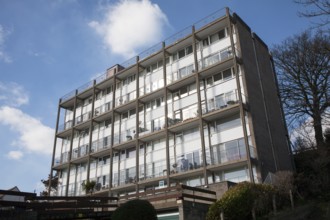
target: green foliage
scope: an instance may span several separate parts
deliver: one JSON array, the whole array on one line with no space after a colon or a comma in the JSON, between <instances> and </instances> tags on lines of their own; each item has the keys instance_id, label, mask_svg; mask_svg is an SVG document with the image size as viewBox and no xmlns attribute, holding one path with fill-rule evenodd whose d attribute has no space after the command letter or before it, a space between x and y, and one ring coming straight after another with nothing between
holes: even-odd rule
<instances>
[{"instance_id":1,"label":"green foliage","mask_svg":"<svg viewBox=\"0 0 330 220\"><path fill-rule=\"evenodd\" d=\"M91 181L87 180L85 183L85 180L82 184L82 189L87 193L85 194L91 193L91 195L93 191L96 184L96 183L95 181Z\"/></svg>"},{"instance_id":2,"label":"green foliage","mask_svg":"<svg viewBox=\"0 0 330 220\"><path fill-rule=\"evenodd\" d=\"M157 220L157 214L155 209L150 202L149 202L145 200L141 200L135 199L137 200L131 200L125 203L115 210L111 217L112 220Z\"/></svg>"},{"instance_id":3,"label":"green foliage","mask_svg":"<svg viewBox=\"0 0 330 220\"><path fill-rule=\"evenodd\" d=\"M271 210L272 204L272 195L276 192L272 186L264 184L255 184L247 182L243 182L236 185L230 189L224 194L222 198L212 205L211 205L207 214L207 220L220 220L220 210L222 210L224 214L226 219L234 220L247 219L251 219L252 215L251 214L253 209L257 215L261 215L267 213Z\"/></svg>"},{"instance_id":4,"label":"green foliage","mask_svg":"<svg viewBox=\"0 0 330 220\"><path fill-rule=\"evenodd\" d=\"M221 212L220 200L218 200L218 201L212 204L209 208L206 218L206 220L216 220L220 219L220 210Z\"/></svg>"}]
</instances>

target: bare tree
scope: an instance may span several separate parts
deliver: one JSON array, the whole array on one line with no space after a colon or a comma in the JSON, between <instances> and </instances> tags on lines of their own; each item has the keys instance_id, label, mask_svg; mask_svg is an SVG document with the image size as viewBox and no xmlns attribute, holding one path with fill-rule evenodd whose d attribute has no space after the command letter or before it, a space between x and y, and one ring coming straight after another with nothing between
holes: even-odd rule
<instances>
[{"instance_id":1,"label":"bare tree","mask_svg":"<svg viewBox=\"0 0 330 220\"><path fill-rule=\"evenodd\" d=\"M294 2L302 5L309 9L304 10L306 11L300 12L299 11L299 15L304 17L311 18L316 17L320 18L320 22L316 23L318 27L323 26L330 24L330 0L294 0Z\"/></svg>"},{"instance_id":2,"label":"bare tree","mask_svg":"<svg viewBox=\"0 0 330 220\"><path fill-rule=\"evenodd\" d=\"M330 56L330 39L328 35L321 31L313 35L310 33L306 32L287 39L281 44L274 47L273 52L273 56L278 76L281 99L282 99L288 124L292 128L297 126L299 120L308 120L312 119L315 139L317 146L322 146L324 142L322 126L322 120L330 106L330 70L329 66Z\"/></svg>"}]
</instances>

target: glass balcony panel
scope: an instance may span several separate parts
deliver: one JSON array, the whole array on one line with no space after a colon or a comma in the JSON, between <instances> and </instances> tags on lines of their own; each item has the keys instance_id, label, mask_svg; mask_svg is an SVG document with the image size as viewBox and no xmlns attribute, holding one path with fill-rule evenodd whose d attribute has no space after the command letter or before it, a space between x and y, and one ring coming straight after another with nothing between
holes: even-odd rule
<instances>
[{"instance_id":1,"label":"glass balcony panel","mask_svg":"<svg viewBox=\"0 0 330 220\"><path fill-rule=\"evenodd\" d=\"M218 145L212 147L213 159L212 157L213 161L212 164L218 164L239 160L246 158L246 152L244 143L242 140L244 139L239 139L232 141L228 142Z\"/></svg>"}]
</instances>

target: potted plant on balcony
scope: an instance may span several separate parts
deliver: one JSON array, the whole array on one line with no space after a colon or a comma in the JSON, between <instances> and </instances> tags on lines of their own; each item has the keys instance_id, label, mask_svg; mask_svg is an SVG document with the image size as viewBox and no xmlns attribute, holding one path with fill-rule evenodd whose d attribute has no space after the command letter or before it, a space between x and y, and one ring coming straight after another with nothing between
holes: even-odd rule
<instances>
[{"instance_id":1,"label":"potted plant on balcony","mask_svg":"<svg viewBox=\"0 0 330 220\"><path fill-rule=\"evenodd\" d=\"M82 189L86 192L86 194L90 193L92 195L95 185L96 187L96 183L93 179L92 181L86 180L88 181L83 181L82 185Z\"/></svg>"},{"instance_id":2,"label":"potted plant on balcony","mask_svg":"<svg viewBox=\"0 0 330 220\"><path fill-rule=\"evenodd\" d=\"M234 100L231 100L227 101L227 104L230 105L234 105L235 103L235 101Z\"/></svg>"}]
</instances>

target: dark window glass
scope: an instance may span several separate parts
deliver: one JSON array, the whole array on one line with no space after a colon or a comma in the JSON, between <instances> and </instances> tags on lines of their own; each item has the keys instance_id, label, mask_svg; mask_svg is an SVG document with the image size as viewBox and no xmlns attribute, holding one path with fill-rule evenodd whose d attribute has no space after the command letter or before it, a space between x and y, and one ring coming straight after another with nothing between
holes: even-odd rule
<instances>
[{"instance_id":1,"label":"dark window glass","mask_svg":"<svg viewBox=\"0 0 330 220\"><path fill-rule=\"evenodd\" d=\"M161 59L158 63L158 68L162 67L163 65L163 61Z\"/></svg>"},{"instance_id":2,"label":"dark window glass","mask_svg":"<svg viewBox=\"0 0 330 220\"><path fill-rule=\"evenodd\" d=\"M223 74L223 78L224 80L228 79L232 77L231 70L232 69L228 69L224 71Z\"/></svg>"},{"instance_id":3,"label":"dark window glass","mask_svg":"<svg viewBox=\"0 0 330 220\"><path fill-rule=\"evenodd\" d=\"M215 75L214 76L214 82L221 80L222 80L222 75L223 74L219 73Z\"/></svg>"},{"instance_id":4,"label":"dark window glass","mask_svg":"<svg viewBox=\"0 0 330 220\"><path fill-rule=\"evenodd\" d=\"M219 39L225 38L225 29L222 30L218 32Z\"/></svg>"},{"instance_id":5,"label":"dark window glass","mask_svg":"<svg viewBox=\"0 0 330 220\"><path fill-rule=\"evenodd\" d=\"M212 85L213 84L213 80L212 77L208 77L210 78L207 78L207 85Z\"/></svg>"},{"instance_id":6,"label":"dark window glass","mask_svg":"<svg viewBox=\"0 0 330 220\"><path fill-rule=\"evenodd\" d=\"M206 39L203 40L203 46L208 46L209 45L209 41L207 37Z\"/></svg>"},{"instance_id":7,"label":"dark window glass","mask_svg":"<svg viewBox=\"0 0 330 220\"><path fill-rule=\"evenodd\" d=\"M135 115L136 111L136 109L132 109L128 112L130 112L130 116Z\"/></svg>"},{"instance_id":8,"label":"dark window glass","mask_svg":"<svg viewBox=\"0 0 330 220\"><path fill-rule=\"evenodd\" d=\"M210 36L210 38L211 44L219 40L219 35L218 34L214 34Z\"/></svg>"},{"instance_id":9,"label":"dark window glass","mask_svg":"<svg viewBox=\"0 0 330 220\"><path fill-rule=\"evenodd\" d=\"M152 65L152 71L156 70L157 68L157 63L156 63Z\"/></svg>"},{"instance_id":10,"label":"dark window glass","mask_svg":"<svg viewBox=\"0 0 330 220\"><path fill-rule=\"evenodd\" d=\"M193 52L192 45L191 45L187 47L186 50L186 55L187 55Z\"/></svg>"},{"instance_id":11,"label":"dark window glass","mask_svg":"<svg viewBox=\"0 0 330 220\"><path fill-rule=\"evenodd\" d=\"M185 50L183 49L178 52L179 56L179 59L185 56Z\"/></svg>"},{"instance_id":12,"label":"dark window glass","mask_svg":"<svg viewBox=\"0 0 330 220\"><path fill-rule=\"evenodd\" d=\"M126 112L122 114L122 119L124 119L128 118L128 112Z\"/></svg>"}]
</instances>

